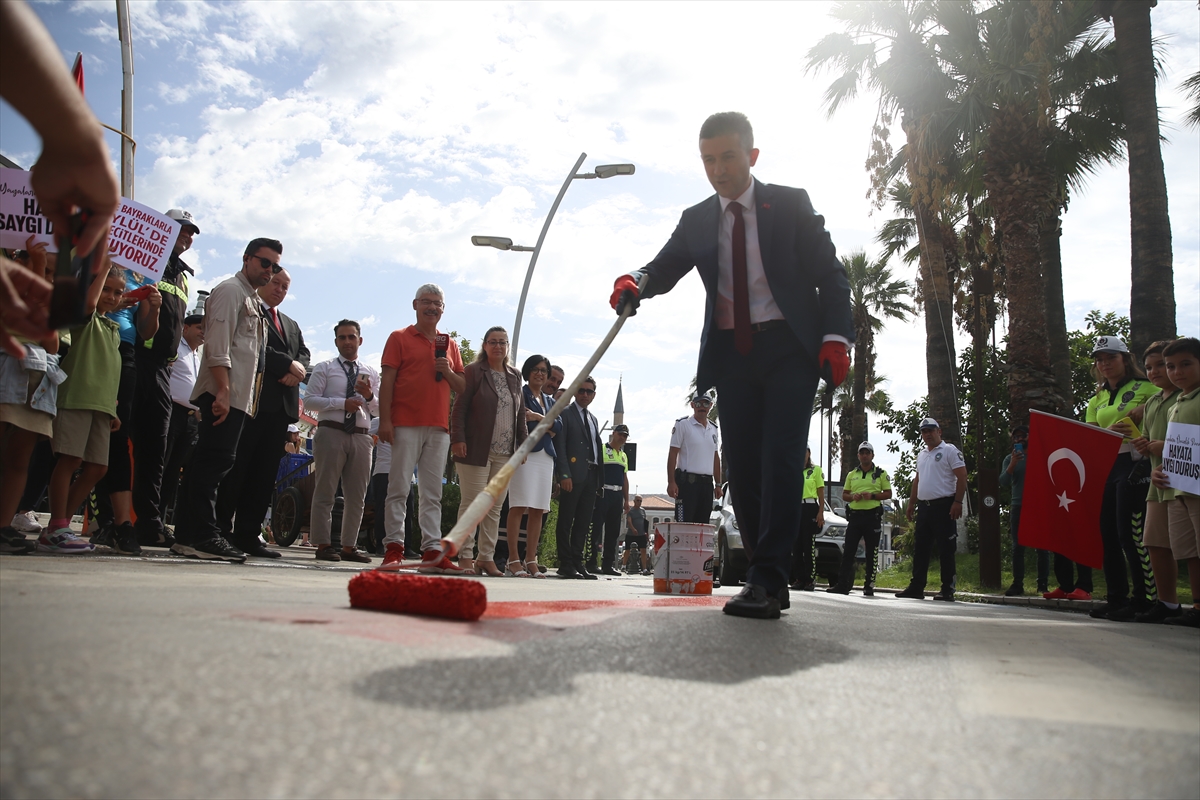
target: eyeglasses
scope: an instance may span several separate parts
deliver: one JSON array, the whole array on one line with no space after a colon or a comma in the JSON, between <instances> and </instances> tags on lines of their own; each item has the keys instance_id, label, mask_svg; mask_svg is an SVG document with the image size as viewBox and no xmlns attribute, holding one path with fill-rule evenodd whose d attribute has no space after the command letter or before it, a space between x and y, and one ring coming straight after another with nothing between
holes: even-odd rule
<instances>
[{"instance_id":1,"label":"eyeglasses","mask_svg":"<svg viewBox=\"0 0 1200 800\"><path fill-rule=\"evenodd\" d=\"M420 305L440 309L444 308L444 304L442 301L425 299L419 299L414 302Z\"/></svg>"},{"instance_id":2,"label":"eyeglasses","mask_svg":"<svg viewBox=\"0 0 1200 800\"><path fill-rule=\"evenodd\" d=\"M694 400L693 404L701 406L708 407L712 405L711 401L706 399Z\"/></svg>"},{"instance_id":3,"label":"eyeglasses","mask_svg":"<svg viewBox=\"0 0 1200 800\"><path fill-rule=\"evenodd\" d=\"M485 344L488 346L503 346L508 347L508 340L492 340L486 340Z\"/></svg>"},{"instance_id":4,"label":"eyeglasses","mask_svg":"<svg viewBox=\"0 0 1200 800\"><path fill-rule=\"evenodd\" d=\"M577 394L594 395L596 392L596 390L583 388L582 387L577 390Z\"/></svg>"},{"instance_id":5,"label":"eyeglasses","mask_svg":"<svg viewBox=\"0 0 1200 800\"><path fill-rule=\"evenodd\" d=\"M538 374L547 375L549 371L544 368L537 367L530 370L530 374Z\"/></svg>"},{"instance_id":6,"label":"eyeglasses","mask_svg":"<svg viewBox=\"0 0 1200 800\"><path fill-rule=\"evenodd\" d=\"M260 263L262 268L271 270L273 274L278 274L284 269L280 264L272 261L264 257L258 256L251 256L251 258L257 259Z\"/></svg>"}]
</instances>

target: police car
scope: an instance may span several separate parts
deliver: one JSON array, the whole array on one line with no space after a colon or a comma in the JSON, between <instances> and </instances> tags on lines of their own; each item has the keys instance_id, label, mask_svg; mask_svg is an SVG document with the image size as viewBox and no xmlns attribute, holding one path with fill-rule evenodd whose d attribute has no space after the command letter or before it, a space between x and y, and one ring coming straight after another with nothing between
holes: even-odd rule
<instances>
[{"instance_id":1,"label":"police car","mask_svg":"<svg viewBox=\"0 0 1200 800\"><path fill-rule=\"evenodd\" d=\"M727 482L723 487L723 495L718 509L713 512L712 523L716 530L715 548L716 568L722 585L733 586L743 581L748 567L748 558L745 551L732 503L732 493ZM816 573L831 585L837 582L847 523L845 519L833 512L828 503L825 503L825 524L815 538L816 562Z\"/></svg>"}]
</instances>

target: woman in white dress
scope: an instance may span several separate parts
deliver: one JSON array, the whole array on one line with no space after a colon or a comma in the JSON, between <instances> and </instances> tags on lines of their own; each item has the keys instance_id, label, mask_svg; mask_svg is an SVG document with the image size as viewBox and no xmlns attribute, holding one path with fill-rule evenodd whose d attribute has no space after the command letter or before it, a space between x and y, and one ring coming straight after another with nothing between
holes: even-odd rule
<instances>
[{"instance_id":1,"label":"woman in white dress","mask_svg":"<svg viewBox=\"0 0 1200 800\"><path fill-rule=\"evenodd\" d=\"M553 437L562 430L562 422L556 418L552 427L542 438L523 464L516 470L510 484L508 494L510 509L507 521L507 537L509 557L507 574L516 577L545 578L537 563L538 546L544 514L549 510L555 457ZM522 389L528 430L532 431L554 404L553 397L541 392L552 365L546 357L536 354L525 360L521 375L527 383ZM518 542L522 517L528 513L526 540L526 564L522 566L519 555Z\"/></svg>"}]
</instances>

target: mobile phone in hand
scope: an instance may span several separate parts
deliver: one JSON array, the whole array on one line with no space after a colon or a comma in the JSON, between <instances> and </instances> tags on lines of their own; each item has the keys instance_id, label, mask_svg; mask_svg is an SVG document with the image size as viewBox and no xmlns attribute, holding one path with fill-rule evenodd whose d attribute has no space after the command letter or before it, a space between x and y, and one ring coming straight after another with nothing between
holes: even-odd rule
<instances>
[{"instance_id":1,"label":"mobile phone in hand","mask_svg":"<svg viewBox=\"0 0 1200 800\"><path fill-rule=\"evenodd\" d=\"M138 288L125 293L125 298L139 302L147 298L155 287L151 284L147 284Z\"/></svg>"},{"instance_id":2,"label":"mobile phone in hand","mask_svg":"<svg viewBox=\"0 0 1200 800\"><path fill-rule=\"evenodd\" d=\"M93 278L95 250L85 258L73 252L74 244L90 216L90 212L82 211L71 216L67 235L58 237L58 249L53 290L50 304L48 324L51 329L61 329L80 324L86 319L86 300Z\"/></svg>"}]
</instances>

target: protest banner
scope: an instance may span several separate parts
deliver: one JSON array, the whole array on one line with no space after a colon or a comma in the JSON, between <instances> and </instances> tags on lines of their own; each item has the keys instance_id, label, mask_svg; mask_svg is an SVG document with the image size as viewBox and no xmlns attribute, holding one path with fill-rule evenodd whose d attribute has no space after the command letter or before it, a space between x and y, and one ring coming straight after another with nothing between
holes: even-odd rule
<instances>
[{"instance_id":1,"label":"protest banner","mask_svg":"<svg viewBox=\"0 0 1200 800\"><path fill-rule=\"evenodd\" d=\"M1200 425L1174 422L1169 422L1162 457L1163 470L1167 477L1171 488L1183 491L1193 495L1200 495Z\"/></svg>"},{"instance_id":2,"label":"protest banner","mask_svg":"<svg viewBox=\"0 0 1200 800\"><path fill-rule=\"evenodd\" d=\"M181 224L160 214L156 211L126 198L122 198L118 210L114 216L109 238L110 259L116 264L158 281L171 255Z\"/></svg>"},{"instance_id":3,"label":"protest banner","mask_svg":"<svg viewBox=\"0 0 1200 800\"><path fill-rule=\"evenodd\" d=\"M0 248L26 250L28 237L32 234L37 242L47 243L49 251L58 251L54 239L54 232L50 223L42 214L40 206L30 185L30 172L22 170L9 168L0 168Z\"/></svg>"}]
</instances>

